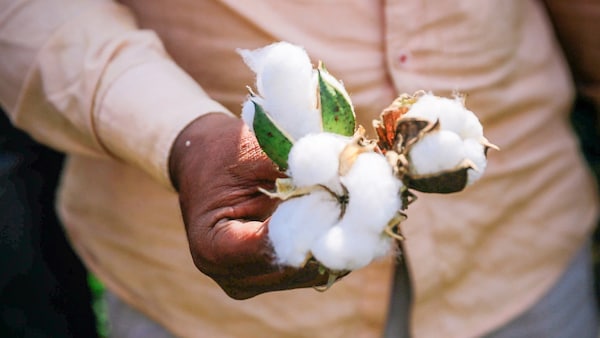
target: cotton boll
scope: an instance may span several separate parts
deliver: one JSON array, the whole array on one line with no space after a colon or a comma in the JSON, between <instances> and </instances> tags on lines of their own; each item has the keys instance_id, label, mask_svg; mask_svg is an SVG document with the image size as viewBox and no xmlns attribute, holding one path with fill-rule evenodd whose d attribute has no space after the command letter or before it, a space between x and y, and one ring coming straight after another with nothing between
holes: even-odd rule
<instances>
[{"instance_id":1,"label":"cotton boll","mask_svg":"<svg viewBox=\"0 0 600 338\"><path fill-rule=\"evenodd\" d=\"M445 130L441 130L427 134L412 147L409 153L409 160L411 164L411 170L414 174L423 175L438 173L447 170L452 169L459 165L465 158L465 154L462 140L456 133Z\"/></svg>"},{"instance_id":2,"label":"cotton boll","mask_svg":"<svg viewBox=\"0 0 600 338\"><path fill-rule=\"evenodd\" d=\"M358 156L351 169L345 176L341 177L341 181L347 189L349 198L344 219L352 220L352 224L359 226L362 230L377 233L381 233L389 221L402 206L399 192L402 185L401 181L394 176L391 168L384 156L373 152L367 152Z\"/></svg>"},{"instance_id":3,"label":"cotton boll","mask_svg":"<svg viewBox=\"0 0 600 338\"><path fill-rule=\"evenodd\" d=\"M388 251L391 246L391 239L377 234L349 231L348 228L340 224L332 227L322 236L317 240L311 249L313 256L326 267L333 270L355 270L364 267L373 261L373 260L382 256Z\"/></svg>"},{"instance_id":4,"label":"cotton boll","mask_svg":"<svg viewBox=\"0 0 600 338\"><path fill-rule=\"evenodd\" d=\"M487 160L484 151L484 146L478 141L474 139L468 139L464 141L465 157L472 161L477 168L468 171L468 176L467 185L469 185L480 179L484 172L486 168L487 164Z\"/></svg>"},{"instance_id":5,"label":"cotton boll","mask_svg":"<svg viewBox=\"0 0 600 338\"><path fill-rule=\"evenodd\" d=\"M340 153L351 139L347 137L329 133L308 134L296 142L292 148L288 156L288 173L292 178L295 185L300 187L320 184L324 185L341 194L341 188L338 175Z\"/></svg>"},{"instance_id":6,"label":"cotton boll","mask_svg":"<svg viewBox=\"0 0 600 338\"><path fill-rule=\"evenodd\" d=\"M250 69L256 73L256 84L258 92L265 100L262 106L278 125L296 140L307 133L320 131L321 124L317 107L317 77L307 54L303 48L286 42L278 42L259 49L251 50L239 49L238 52Z\"/></svg>"},{"instance_id":7,"label":"cotton boll","mask_svg":"<svg viewBox=\"0 0 600 338\"><path fill-rule=\"evenodd\" d=\"M269 238L273 246L278 264L300 267L305 262L311 246L316 239L321 236L332 226L337 222L340 214L340 207L336 199L329 192L317 190L308 195L294 198L282 202L273 214L269 223Z\"/></svg>"},{"instance_id":8,"label":"cotton boll","mask_svg":"<svg viewBox=\"0 0 600 338\"><path fill-rule=\"evenodd\" d=\"M317 132L321 130L321 123L317 103L317 78L316 73L306 52L303 48L286 42L279 42L253 51L239 50L246 63L257 75L256 83L259 94L265 99L263 106L264 110L268 113L278 125L295 139L299 138L311 132Z\"/></svg>"}]
</instances>

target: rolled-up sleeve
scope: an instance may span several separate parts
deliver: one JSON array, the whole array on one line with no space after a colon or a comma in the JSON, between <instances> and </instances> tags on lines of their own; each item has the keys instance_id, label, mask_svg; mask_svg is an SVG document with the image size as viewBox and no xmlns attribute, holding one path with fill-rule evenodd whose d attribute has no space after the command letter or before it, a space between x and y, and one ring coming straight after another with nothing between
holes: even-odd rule
<instances>
[{"instance_id":1,"label":"rolled-up sleeve","mask_svg":"<svg viewBox=\"0 0 600 338\"><path fill-rule=\"evenodd\" d=\"M211 99L191 77L178 67L165 51L160 39L151 31L139 29L131 13L127 8L112 1L95 0L0 1L0 102L15 125L23 129L39 141L64 152L111 157L139 167L167 187L171 187L168 172L168 159L171 146L179 132L194 119L208 112L221 112L229 114L226 108Z\"/></svg>"}]
</instances>

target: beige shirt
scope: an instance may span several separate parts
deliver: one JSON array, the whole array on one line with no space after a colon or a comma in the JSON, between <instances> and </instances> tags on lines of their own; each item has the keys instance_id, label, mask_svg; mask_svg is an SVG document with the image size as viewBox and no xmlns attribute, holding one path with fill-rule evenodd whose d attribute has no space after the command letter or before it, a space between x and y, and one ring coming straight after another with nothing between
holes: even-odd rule
<instances>
[{"instance_id":1,"label":"beige shirt","mask_svg":"<svg viewBox=\"0 0 600 338\"><path fill-rule=\"evenodd\" d=\"M210 111L238 114L248 86L253 84L252 75L234 49L256 48L281 39L304 46L315 63L321 59L335 76L343 80L359 113L359 122L370 130L371 120L400 93L423 89L447 96L455 90L468 94L467 106L479 115L488 138L503 149L489 154L489 166L482 180L457 195L423 195L408 209L409 219L402 225L416 294L412 322L415 337L475 337L507 322L538 300L558 278L568 261L589 235L599 210L594 183L584 164L566 119L574 92L566 66L542 6L534 0L465 1L269 0L244 1L224 0L123 1L124 6L105 0L64 0L0 1L0 100L14 122L37 139L70 154L61 187L59 209L70 239L89 268L119 296L181 337L379 337L385 320L391 269L390 261L377 262L352 274L323 294L310 289L269 293L242 302L229 299L214 282L195 269L189 253L176 195L167 176L168 150L179 131L194 118Z\"/></svg>"}]
</instances>

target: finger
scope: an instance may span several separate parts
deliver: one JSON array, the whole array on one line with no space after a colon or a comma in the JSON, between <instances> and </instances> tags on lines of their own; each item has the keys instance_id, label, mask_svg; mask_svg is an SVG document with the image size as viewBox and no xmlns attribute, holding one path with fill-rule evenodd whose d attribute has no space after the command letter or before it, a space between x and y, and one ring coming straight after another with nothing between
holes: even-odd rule
<instances>
[{"instance_id":1,"label":"finger","mask_svg":"<svg viewBox=\"0 0 600 338\"><path fill-rule=\"evenodd\" d=\"M192 231L188 233L193 258L196 265L201 271L210 276L228 274L243 275L258 275L275 271L273 252L268 240L266 228L262 222L255 221L245 222L223 218L211 228L201 227L192 227Z\"/></svg>"}]
</instances>

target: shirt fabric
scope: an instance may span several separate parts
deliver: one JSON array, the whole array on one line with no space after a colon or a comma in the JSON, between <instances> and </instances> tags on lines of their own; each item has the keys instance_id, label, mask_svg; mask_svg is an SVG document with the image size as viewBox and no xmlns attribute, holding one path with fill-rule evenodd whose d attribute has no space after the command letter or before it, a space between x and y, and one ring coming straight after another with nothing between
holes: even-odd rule
<instances>
[{"instance_id":1,"label":"shirt fabric","mask_svg":"<svg viewBox=\"0 0 600 338\"><path fill-rule=\"evenodd\" d=\"M232 300L210 279L198 271L191 260L175 192L169 180L167 165L170 147L178 133L193 119L211 111L237 115L254 76L236 52L237 48L254 49L282 39L305 47L314 63L321 59L333 75L342 80L351 96L360 122L372 135L371 120L399 94L424 89L447 97L455 90L468 94L466 105L480 117L486 136L503 150L490 152L488 167L482 179L461 193L449 195L419 194L402 226L415 294L412 322L414 337L475 337L504 324L535 303L554 284L591 232L599 211L594 182L585 166L567 119L574 92L568 69L542 5L536 1L327 0L263 1L204 0L142 1L71 0L1 1L0 9L0 99L13 123L43 142L69 154L61 186L59 210L72 243L89 268L118 296L181 337L377 337L382 333L391 282L391 259L379 261L349 275L323 294L310 289L268 293L243 301Z\"/></svg>"}]
</instances>

